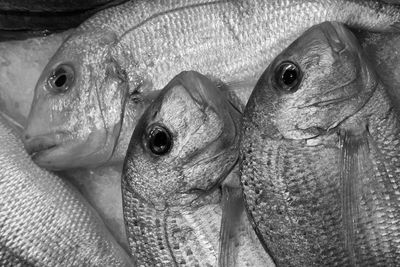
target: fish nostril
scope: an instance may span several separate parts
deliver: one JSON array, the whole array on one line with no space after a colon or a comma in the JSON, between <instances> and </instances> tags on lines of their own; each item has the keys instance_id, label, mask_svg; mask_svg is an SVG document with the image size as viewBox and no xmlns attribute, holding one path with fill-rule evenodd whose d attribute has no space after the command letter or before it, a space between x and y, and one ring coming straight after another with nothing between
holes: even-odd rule
<instances>
[{"instance_id":1,"label":"fish nostril","mask_svg":"<svg viewBox=\"0 0 400 267\"><path fill-rule=\"evenodd\" d=\"M28 140L32 138L31 137L29 134L25 134L24 136L24 140Z\"/></svg>"}]
</instances>

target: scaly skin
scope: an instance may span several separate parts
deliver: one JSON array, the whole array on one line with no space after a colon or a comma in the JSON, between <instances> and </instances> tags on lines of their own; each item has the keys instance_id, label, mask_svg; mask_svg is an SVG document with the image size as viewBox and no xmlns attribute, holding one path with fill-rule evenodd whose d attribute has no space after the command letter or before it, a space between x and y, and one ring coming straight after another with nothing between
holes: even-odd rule
<instances>
[{"instance_id":1,"label":"scaly skin","mask_svg":"<svg viewBox=\"0 0 400 267\"><path fill-rule=\"evenodd\" d=\"M20 140L1 116L0 121L0 257L0 266L133 266L128 255L117 243L96 213L76 190L60 178L40 168L33 163L25 151Z\"/></svg>"},{"instance_id":2,"label":"scaly skin","mask_svg":"<svg viewBox=\"0 0 400 267\"><path fill-rule=\"evenodd\" d=\"M129 244L138 266L214 266L218 264L222 209L221 208L221 186L237 161L238 153L239 132L241 114L228 102L211 81L198 73L187 72L180 74L172 80L145 112L133 134L123 169L122 182L123 208ZM230 257L237 257L238 266L271 266L271 261L259 242L246 227L246 217L242 220L243 226L236 230L239 253ZM147 141L147 130L155 124L167 128L173 138L173 145L169 151L162 155L153 154Z\"/></svg>"},{"instance_id":3,"label":"scaly skin","mask_svg":"<svg viewBox=\"0 0 400 267\"><path fill-rule=\"evenodd\" d=\"M264 69L276 55L310 26L329 20L339 21L355 27L378 31L393 31L392 25L400 20L398 7L371 1L323 1L266 1L262 0L228 1L195 0L181 1L139 1L135 0L100 12L81 25L61 47L47 66L38 82L26 132L26 146L31 152L40 151L34 158L39 165L49 168L60 169L102 164L106 162L120 161L124 158L133 128L145 108L148 91L162 89L175 75L184 70L194 70L227 83L247 86L235 86L242 89L237 92L245 103L252 88ZM60 63L69 64L75 71L75 79L66 93L59 93L48 85L47 80Z\"/></svg>"},{"instance_id":4,"label":"scaly skin","mask_svg":"<svg viewBox=\"0 0 400 267\"><path fill-rule=\"evenodd\" d=\"M384 87L370 65L353 35L342 25L325 23L309 30L278 57L268 68L251 96L244 116L241 175L248 212L258 235L278 266L397 266L400 259L400 212L399 187L400 119L391 102ZM303 77L296 92L286 93L271 85L275 66L285 60L293 61L302 69Z\"/></svg>"}]
</instances>

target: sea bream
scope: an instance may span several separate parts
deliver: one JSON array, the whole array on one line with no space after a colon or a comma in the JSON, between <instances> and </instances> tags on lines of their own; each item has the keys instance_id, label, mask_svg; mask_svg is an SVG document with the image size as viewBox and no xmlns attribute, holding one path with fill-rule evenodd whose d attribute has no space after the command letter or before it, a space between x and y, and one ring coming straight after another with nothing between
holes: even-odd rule
<instances>
[{"instance_id":1,"label":"sea bream","mask_svg":"<svg viewBox=\"0 0 400 267\"><path fill-rule=\"evenodd\" d=\"M400 17L400 6L387 4L377 1L335 0L328 1L278 0L269 1L259 0L231 1L193 0L181 1L175 0L161 1L133 0L121 5L101 11L85 22L66 40L50 61L38 81L26 131L25 144L36 163L47 168L61 169L96 165L123 161L132 131L138 119L148 105L150 92L163 88L175 75L185 70L194 70L214 79L230 85L242 100L246 101L260 75L273 58L302 33L311 26L327 20L340 21L353 27L376 31L396 31Z\"/></svg>"},{"instance_id":2,"label":"sea bream","mask_svg":"<svg viewBox=\"0 0 400 267\"><path fill-rule=\"evenodd\" d=\"M400 118L384 85L353 34L343 24L327 22L311 28L285 50L274 60L261 77L248 102L244 113L241 149L241 181L244 191L246 209L261 241L278 266L398 266L400 259L400 195Z\"/></svg>"},{"instance_id":3,"label":"sea bream","mask_svg":"<svg viewBox=\"0 0 400 267\"><path fill-rule=\"evenodd\" d=\"M175 77L161 92L159 96L144 113L133 133L124 166L122 180L123 210L131 253L135 257L137 266L218 266L273 266L270 258L263 248L243 211L243 204L238 173L234 171L238 158L238 153L241 113L209 79L197 72L183 72Z\"/></svg>"},{"instance_id":4,"label":"sea bream","mask_svg":"<svg viewBox=\"0 0 400 267\"><path fill-rule=\"evenodd\" d=\"M4 117L0 114L0 254L0 266L50 266L133 266L129 255L117 243L98 215L81 195L69 184L57 176L35 165L25 150L17 132L10 127Z\"/></svg>"}]
</instances>

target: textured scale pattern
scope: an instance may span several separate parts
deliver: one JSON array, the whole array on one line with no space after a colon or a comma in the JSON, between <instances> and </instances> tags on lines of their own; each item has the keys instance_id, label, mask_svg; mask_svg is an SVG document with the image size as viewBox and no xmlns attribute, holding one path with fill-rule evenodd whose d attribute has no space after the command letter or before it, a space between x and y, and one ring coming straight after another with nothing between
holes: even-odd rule
<instances>
[{"instance_id":1,"label":"textured scale pattern","mask_svg":"<svg viewBox=\"0 0 400 267\"><path fill-rule=\"evenodd\" d=\"M324 24L309 31L301 40L320 38L316 46L300 46L308 43L300 41L293 44L278 60L298 58L294 56L333 55L332 60L320 61L313 73L305 73L304 79L295 93L284 94L266 82L260 82L246 108L243 124L241 178L248 213L259 238L278 266L398 266L400 261L400 117L386 91L359 47L356 40L343 25ZM299 105L304 115L295 114L290 119L296 119L299 124L324 118L341 120L328 129L321 128L317 135L310 135L309 128L297 128L295 134L291 135L297 125L284 117L287 111L295 110ZM340 66L351 72L348 62L353 62L358 74L344 83L339 79L335 84L332 79L340 73L334 67ZM329 94L336 91L322 86L325 79L330 79L334 89L344 89L344 98L335 98L330 102L318 102L318 97L330 101ZM315 54L301 54L305 51L314 50ZM323 35L310 35L322 29ZM310 109L304 103L313 103ZM333 52L332 47L342 47ZM336 93L334 97L343 95ZM321 125L311 124L316 127Z\"/></svg>"},{"instance_id":2,"label":"textured scale pattern","mask_svg":"<svg viewBox=\"0 0 400 267\"><path fill-rule=\"evenodd\" d=\"M222 188L225 184L227 177L236 177L236 188L239 183L237 174L231 176L238 157L239 133L241 114L226 98L224 92L219 91L214 83L206 77L196 72L183 72L178 75L165 87L157 98L147 109L136 127L131 139L123 169L122 182L123 210L131 253L135 257L137 266L218 266L221 254L232 247L241 252L230 257L237 257L238 266L274 266L260 243L245 226L239 229L226 227L226 232L237 236L235 243L224 246L220 239L220 234L224 225L222 218L232 218L223 211L224 202L222 198ZM148 135L154 125L168 131L172 141L169 150L161 154L153 154ZM230 201L237 207L241 212L243 206ZM243 224L249 226L248 221L244 220Z\"/></svg>"},{"instance_id":3,"label":"textured scale pattern","mask_svg":"<svg viewBox=\"0 0 400 267\"><path fill-rule=\"evenodd\" d=\"M136 99L145 99L147 90L160 90L176 75L182 71L193 70L232 85L243 103L246 103L254 85L267 65L288 45L311 26L326 21L339 21L354 27L377 31L397 31L392 25L400 20L400 11L398 7L375 1L337 0L247 0L241 1L181 0L132 0L121 5L101 11L81 25L71 37L63 44L45 69L37 85L27 132L32 136L59 133L66 134L58 142L66 146L60 156L55 158L50 155L36 159L39 165L54 168L63 168L67 165L81 166L86 164L106 162L112 153L112 160L123 161L132 131L143 111L139 106L140 101L128 101L125 109L121 108L124 87L106 85L114 79L107 70L110 65L116 65L126 73L130 92L136 92ZM70 64L77 70L75 84L68 94L62 95L49 93L46 89L46 82L52 71L61 61ZM85 152L69 149L70 144L85 142L89 139L98 139ZM120 123L120 110L125 112L121 133L110 137L113 126ZM119 138L117 147L113 155L111 139ZM88 150L93 150L89 157L99 154L99 158L89 159ZM74 160L81 152L85 156L83 160ZM100 95L107 102L98 101L96 95Z\"/></svg>"},{"instance_id":4,"label":"textured scale pattern","mask_svg":"<svg viewBox=\"0 0 400 267\"><path fill-rule=\"evenodd\" d=\"M400 20L400 10L371 1L302 1L296 0L274 1L215 1L195 0L181 1L172 0L168 1L133 1L109 11L114 17L118 12L124 24L116 23L106 27L118 35L115 47L111 48L112 54L127 72L131 79L148 81L154 89L162 89L171 78L183 70L194 70L229 83L244 81L256 81L270 61L303 32L313 25L330 20L346 23L352 26L377 30L395 30L389 26ZM249 90L243 92L242 98L245 103L251 92L251 88L245 88ZM88 21L86 27L94 27L94 22ZM103 14L98 14L105 20L107 9ZM135 18L130 17L134 9Z\"/></svg>"},{"instance_id":5,"label":"textured scale pattern","mask_svg":"<svg viewBox=\"0 0 400 267\"><path fill-rule=\"evenodd\" d=\"M314 146L302 141L275 141L264 138L261 132L254 130L246 138L243 145L245 157L242 167L242 180L249 212L256 222L255 226L263 237L263 241L271 252L272 257L282 266L319 266L323 265L336 266L346 266L351 263L345 247L344 231L342 225L341 212L340 151L339 140ZM357 265L362 266L397 266L400 261L400 182L398 178L400 174L400 128L399 117L392 108L385 119L371 119L369 148L371 164L361 181L360 204L358 218L355 225ZM380 108L380 103L375 106Z\"/></svg>"},{"instance_id":6,"label":"textured scale pattern","mask_svg":"<svg viewBox=\"0 0 400 267\"><path fill-rule=\"evenodd\" d=\"M136 259L137 266L216 266L217 260L218 242L221 213L218 203L197 208L185 207L174 208L174 207L163 210L158 210L150 204L140 200L130 191L124 189L124 210L127 229L132 253Z\"/></svg>"},{"instance_id":7,"label":"textured scale pattern","mask_svg":"<svg viewBox=\"0 0 400 267\"><path fill-rule=\"evenodd\" d=\"M6 124L5 120L0 117L0 255L0 266L131 266L130 259L126 253L116 242L106 228L100 218L84 199L68 184L58 177L40 168L33 163L25 151L21 141Z\"/></svg>"},{"instance_id":8,"label":"textured scale pattern","mask_svg":"<svg viewBox=\"0 0 400 267\"><path fill-rule=\"evenodd\" d=\"M135 263L139 266L217 266L219 240L222 210L219 202L198 207L174 207L158 210L152 205L144 201L123 186L124 190L124 211L128 235L132 253L136 259ZM248 267L274 266L269 256L263 249L248 220L247 215L243 213L240 226L236 233L236 240L235 245L237 253L235 266Z\"/></svg>"}]
</instances>

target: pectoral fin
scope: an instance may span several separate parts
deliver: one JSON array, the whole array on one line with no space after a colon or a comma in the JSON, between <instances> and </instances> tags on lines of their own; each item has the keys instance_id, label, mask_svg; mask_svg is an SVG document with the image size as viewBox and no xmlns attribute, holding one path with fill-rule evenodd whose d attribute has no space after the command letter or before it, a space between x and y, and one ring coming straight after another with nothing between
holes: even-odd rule
<instances>
[{"instance_id":1,"label":"pectoral fin","mask_svg":"<svg viewBox=\"0 0 400 267\"><path fill-rule=\"evenodd\" d=\"M370 157L368 133L366 129L363 133L355 135L350 132L344 132L340 134L341 150L341 163L340 173L342 193L342 220L345 237L345 245L350 257L352 266L355 266L356 261L355 256L356 230L359 213L359 209L361 198L361 186L372 164Z\"/></svg>"},{"instance_id":2,"label":"pectoral fin","mask_svg":"<svg viewBox=\"0 0 400 267\"><path fill-rule=\"evenodd\" d=\"M222 188L223 192L222 195L222 215L220 233L220 248L219 253L218 266L223 267L232 267L236 265L235 258L237 254L236 249L236 245L238 238L236 235L239 223L241 219L241 215L244 209L242 195L242 191L240 187L236 186L236 182L230 182L224 184Z\"/></svg>"}]
</instances>

